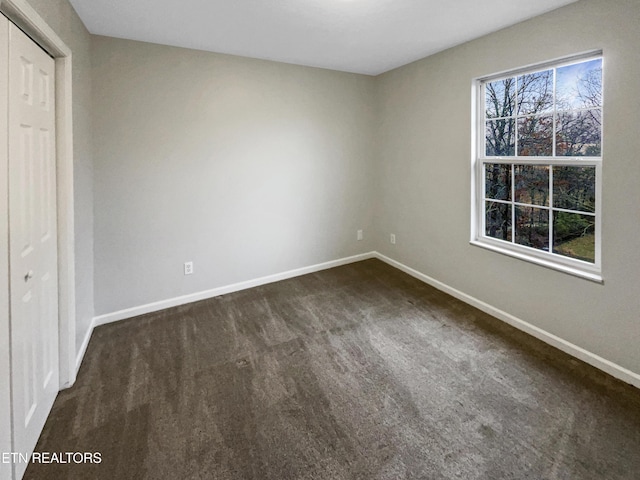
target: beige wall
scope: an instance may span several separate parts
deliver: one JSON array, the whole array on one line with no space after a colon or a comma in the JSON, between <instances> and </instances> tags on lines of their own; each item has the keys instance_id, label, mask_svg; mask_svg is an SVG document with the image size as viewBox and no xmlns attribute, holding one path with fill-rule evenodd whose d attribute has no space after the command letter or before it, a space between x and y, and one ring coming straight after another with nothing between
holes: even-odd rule
<instances>
[{"instance_id":1,"label":"beige wall","mask_svg":"<svg viewBox=\"0 0 640 480\"><path fill-rule=\"evenodd\" d=\"M358 75L102 37L93 37L93 111L95 175L95 306L99 315L357 254L371 250L372 189L373 77ZM195 274L183 276L184 261L194 261ZM356 242L356 230L365 229L365 241Z\"/></svg>"},{"instance_id":2,"label":"beige wall","mask_svg":"<svg viewBox=\"0 0 640 480\"><path fill-rule=\"evenodd\" d=\"M90 109L91 96L90 57L90 35L81 21L67 0L27 0L31 5L72 51L73 59L73 117L74 151L75 254L76 316L76 348L78 352L87 333L94 314L93 307L93 179L93 167L91 147L92 117Z\"/></svg>"},{"instance_id":3,"label":"beige wall","mask_svg":"<svg viewBox=\"0 0 640 480\"><path fill-rule=\"evenodd\" d=\"M640 136L637 129L640 124L640 56L640 3L636 0L582 0L574 4L390 72L377 78L378 148L378 200L376 213L379 251L438 280L633 371L640 373L640 226L638 219L640 200ZM472 78L595 49L603 49L604 61L603 234L603 272L604 286L475 247L470 245L471 109ZM391 246L388 241L389 232L397 233L397 245Z\"/></svg>"}]
</instances>

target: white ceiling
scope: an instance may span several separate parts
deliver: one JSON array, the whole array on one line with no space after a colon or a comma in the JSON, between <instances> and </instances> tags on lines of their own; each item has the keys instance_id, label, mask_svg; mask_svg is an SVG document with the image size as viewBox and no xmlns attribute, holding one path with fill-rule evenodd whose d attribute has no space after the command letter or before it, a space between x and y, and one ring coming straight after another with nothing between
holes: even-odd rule
<instances>
[{"instance_id":1,"label":"white ceiling","mask_svg":"<svg viewBox=\"0 0 640 480\"><path fill-rule=\"evenodd\" d=\"M69 0L91 33L129 39L352 72L375 75L576 1L572 0Z\"/></svg>"}]
</instances>

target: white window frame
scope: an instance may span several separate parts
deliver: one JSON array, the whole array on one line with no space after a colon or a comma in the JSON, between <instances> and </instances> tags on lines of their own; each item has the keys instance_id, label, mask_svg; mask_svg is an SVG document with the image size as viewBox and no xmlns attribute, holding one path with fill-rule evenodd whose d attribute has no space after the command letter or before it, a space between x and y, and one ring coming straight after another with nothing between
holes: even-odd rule
<instances>
[{"instance_id":1,"label":"white window frame","mask_svg":"<svg viewBox=\"0 0 640 480\"><path fill-rule=\"evenodd\" d=\"M485 84L493 81L596 59L602 59L604 73L604 59L601 51L595 51L479 78L473 81L472 102L472 154L471 211L471 244L502 254L603 284L601 251L602 235L602 162L605 135L601 134L601 151L599 157L531 156L514 156L494 157L486 156L485 143ZM513 176L516 165L587 166L595 167L595 257L594 263L559 255L551 251L545 251L515 243L515 224L512 219L512 242L486 236L485 194L484 164L511 164L512 190L514 186ZM551 197L548 206L535 205L535 207L550 210L549 225L550 242L553 238L553 223L551 218L552 202ZM516 206L520 204L512 196L511 201L500 202ZM550 197L552 194L553 176L550 170ZM554 119L557 114L554 97ZM601 112L605 109L603 100ZM557 211L562 209L552 207Z\"/></svg>"}]
</instances>

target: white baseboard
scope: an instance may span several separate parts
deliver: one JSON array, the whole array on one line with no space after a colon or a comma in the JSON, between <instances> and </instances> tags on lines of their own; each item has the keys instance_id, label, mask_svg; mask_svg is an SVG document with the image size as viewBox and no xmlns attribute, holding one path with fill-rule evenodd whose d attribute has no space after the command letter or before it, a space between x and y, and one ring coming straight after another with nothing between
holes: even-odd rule
<instances>
[{"instance_id":1,"label":"white baseboard","mask_svg":"<svg viewBox=\"0 0 640 480\"><path fill-rule=\"evenodd\" d=\"M295 277L376 257L376 251L356 255L314 265L300 268L258 278L225 286L172 298L122 310L94 317L90 331L97 326L149 313L222 295ZM83 344L84 349L88 343L88 338ZM82 360L80 353L78 359Z\"/></svg>"},{"instance_id":2,"label":"white baseboard","mask_svg":"<svg viewBox=\"0 0 640 480\"><path fill-rule=\"evenodd\" d=\"M376 257L378 252L370 252L287 271L225 286L147 304L97 316L93 318L76 358L76 373L78 372L94 329L98 326L141 315L210 298L295 277Z\"/></svg>"},{"instance_id":3,"label":"white baseboard","mask_svg":"<svg viewBox=\"0 0 640 480\"><path fill-rule=\"evenodd\" d=\"M141 315L238 291L287 279L372 258L376 258L486 313L495 317L524 332L617 378L640 389L640 374L636 373L569 342L559 337L471 296L375 251L340 259L233 284L118 311L94 317L76 359L76 371L79 369L94 328L101 325Z\"/></svg>"},{"instance_id":4,"label":"white baseboard","mask_svg":"<svg viewBox=\"0 0 640 480\"><path fill-rule=\"evenodd\" d=\"M77 378L77 375L86 351L94 329L96 325L96 321L95 316L90 323L89 327L86 333L82 343L80 349L77 354L75 367L76 373L75 377Z\"/></svg>"},{"instance_id":5,"label":"white baseboard","mask_svg":"<svg viewBox=\"0 0 640 480\"><path fill-rule=\"evenodd\" d=\"M529 334L550 345L555 347L564 352L607 373L612 376L640 389L640 374L634 372L584 349L529 323L439 281L375 251L375 257L388 264L484 312L497 318L522 331Z\"/></svg>"}]
</instances>

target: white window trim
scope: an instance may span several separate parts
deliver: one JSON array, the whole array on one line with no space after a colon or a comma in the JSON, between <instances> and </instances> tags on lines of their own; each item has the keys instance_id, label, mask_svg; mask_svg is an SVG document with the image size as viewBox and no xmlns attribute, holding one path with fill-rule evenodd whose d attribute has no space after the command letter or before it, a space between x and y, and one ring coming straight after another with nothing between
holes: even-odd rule
<instances>
[{"instance_id":1,"label":"white window trim","mask_svg":"<svg viewBox=\"0 0 640 480\"><path fill-rule=\"evenodd\" d=\"M486 82L539 71L548 68L556 68L586 60L600 58L604 59L601 51L595 51L558 60L475 79L472 85L472 148L471 189L471 235L470 244L495 252L599 283L604 283L602 272L602 160L604 148L604 136L601 140L601 155L597 157L489 157L485 156L484 115L484 86ZM592 263L489 237L485 235L485 183L484 163L527 164L552 165L556 166L567 165L594 166L596 170L596 178L595 193L596 197L595 220L595 262ZM603 100L601 111L605 108ZM551 207L540 206L550 210ZM505 203L515 204L510 201Z\"/></svg>"}]
</instances>

